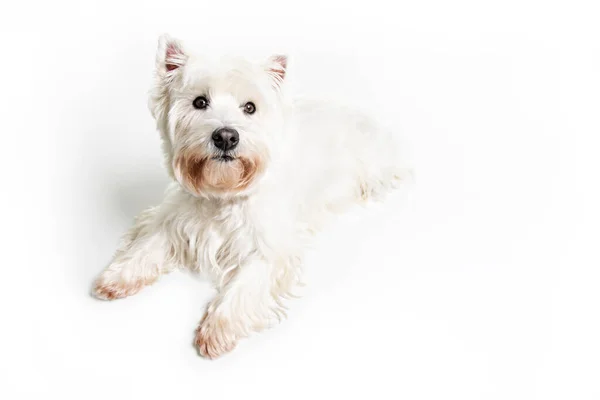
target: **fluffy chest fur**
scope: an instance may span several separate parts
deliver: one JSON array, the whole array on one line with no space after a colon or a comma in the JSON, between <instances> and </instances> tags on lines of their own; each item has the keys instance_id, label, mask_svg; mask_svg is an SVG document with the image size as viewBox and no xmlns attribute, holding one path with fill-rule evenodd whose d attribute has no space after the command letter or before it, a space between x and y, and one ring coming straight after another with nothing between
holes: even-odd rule
<instances>
[{"instance_id":1,"label":"fluffy chest fur","mask_svg":"<svg viewBox=\"0 0 600 400\"><path fill-rule=\"evenodd\" d=\"M239 200L203 199L196 198L181 190L177 185L173 185L168 192L166 200L171 206L165 213L162 229L165 234L165 239L171 243L175 253L175 257L182 266L204 273L217 283L222 283L227 274L238 266L248 261L256 251L256 246L253 240L247 240L254 235L254 226L248 202Z\"/></svg>"}]
</instances>

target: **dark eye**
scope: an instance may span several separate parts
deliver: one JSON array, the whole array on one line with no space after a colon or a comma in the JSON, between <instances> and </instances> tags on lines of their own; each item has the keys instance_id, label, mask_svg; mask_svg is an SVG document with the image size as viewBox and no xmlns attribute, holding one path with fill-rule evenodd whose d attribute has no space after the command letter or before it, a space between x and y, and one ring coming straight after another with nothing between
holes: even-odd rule
<instances>
[{"instance_id":1,"label":"dark eye","mask_svg":"<svg viewBox=\"0 0 600 400\"><path fill-rule=\"evenodd\" d=\"M203 96L198 96L200 97L195 98L193 102L193 106L197 109L206 109L208 106L208 100L207 98Z\"/></svg>"},{"instance_id":2,"label":"dark eye","mask_svg":"<svg viewBox=\"0 0 600 400\"><path fill-rule=\"evenodd\" d=\"M256 107L254 103L250 102L248 102L244 105L243 109L246 114L252 114L256 111Z\"/></svg>"}]
</instances>

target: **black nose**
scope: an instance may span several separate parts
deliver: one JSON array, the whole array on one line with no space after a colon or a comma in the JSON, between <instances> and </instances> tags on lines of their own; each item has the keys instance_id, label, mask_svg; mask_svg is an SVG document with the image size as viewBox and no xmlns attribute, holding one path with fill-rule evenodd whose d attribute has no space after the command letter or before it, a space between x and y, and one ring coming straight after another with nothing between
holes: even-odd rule
<instances>
[{"instance_id":1,"label":"black nose","mask_svg":"<svg viewBox=\"0 0 600 400\"><path fill-rule=\"evenodd\" d=\"M223 127L215 130L212 135L212 139L215 146L221 150L226 151L234 149L237 145L239 141L239 134L235 129Z\"/></svg>"}]
</instances>

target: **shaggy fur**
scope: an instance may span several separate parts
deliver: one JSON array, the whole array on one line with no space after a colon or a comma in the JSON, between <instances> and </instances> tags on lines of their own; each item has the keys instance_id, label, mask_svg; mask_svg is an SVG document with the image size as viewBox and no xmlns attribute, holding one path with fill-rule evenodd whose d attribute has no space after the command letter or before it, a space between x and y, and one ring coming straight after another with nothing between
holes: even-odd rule
<instances>
[{"instance_id":1,"label":"shaggy fur","mask_svg":"<svg viewBox=\"0 0 600 400\"><path fill-rule=\"evenodd\" d=\"M150 98L150 107L162 137L167 169L173 180L161 205L144 211L124 238L113 260L94 283L93 293L99 298L112 300L129 296L156 281L160 275L181 267L204 272L213 280L219 294L210 303L196 333L195 345L202 356L214 358L232 350L240 339L279 320L285 315L283 301L291 295L300 278L303 251L312 236L334 212L367 199L379 197L396 184L403 173L391 137L367 117L352 110L309 101L289 101L283 91L288 59L278 55L259 63L237 58L208 59L188 53L178 41L165 36L160 39L156 62L156 77ZM211 138L214 131L221 127L234 128L239 134L239 145L229 153L218 149ZM210 103L206 109L196 109L192 103L199 96L205 96ZM256 106L255 114L244 113L244 105L251 100Z\"/></svg>"}]
</instances>

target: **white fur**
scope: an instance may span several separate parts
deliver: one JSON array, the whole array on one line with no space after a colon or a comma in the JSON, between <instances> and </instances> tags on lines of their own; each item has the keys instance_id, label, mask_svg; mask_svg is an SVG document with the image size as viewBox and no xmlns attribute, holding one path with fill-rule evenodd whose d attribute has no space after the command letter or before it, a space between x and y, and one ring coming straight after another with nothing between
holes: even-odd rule
<instances>
[{"instance_id":1,"label":"white fur","mask_svg":"<svg viewBox=\"0 0 600 400\"><path fill-rule=\"evenodd\" d=\"M290 296L300 280L303 251L312 236L334 212L372 197L379 198L404 175L391 137L366 116L349 109L311 101L289 101L284 92L286 58L279 56L260 63L234 58L212 60L192 55L175 40L165 36L160 39L156 65L156 82L151 94L150 107L162 137L167 169L174 181L169 187L163 203L142 213L124 239L112 262L96 281L93 292L98 298L111 299L129 296L156 280L160 274L182 267L203 272L212 279L218 290L218 295L210 304L197 332L196 344L201 354L213 358L233 349L238 340L277 321L285 314L282 300ZM212 144L211 135L215 128L232 126L239 132L240 142L234 153L236 157L256 157L262 161L262 168L247 186L228 189L198 188L185 181L187 169L178 168L177 157L187 151L213 156L220 153ZM210 178L217 182L237 164L214 161ZM191 103L200 94L209 97L210 105L206 110L195 109ZM247 101L256 102L256 114L246 115L240 107Z\"/></svg>"}]
</instances>

